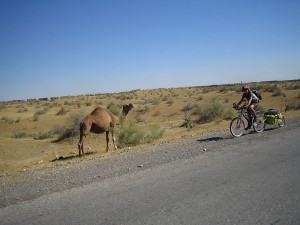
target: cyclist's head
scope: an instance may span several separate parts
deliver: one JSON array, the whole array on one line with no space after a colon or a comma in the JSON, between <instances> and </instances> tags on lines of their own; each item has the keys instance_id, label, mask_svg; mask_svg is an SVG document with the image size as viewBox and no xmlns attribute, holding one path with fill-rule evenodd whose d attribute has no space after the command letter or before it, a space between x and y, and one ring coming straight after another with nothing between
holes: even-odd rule
<instances>
[{"instance_id":1,"label":"cyclist's head","mask_svg":"<svg viewBox=\"0 0 300 225\"><path fill-rule=\"evenodd\" d=\"M246 85L245 84L242 88L242 92L244 92L250 90L250 87Z\"/></svg>"}]
</instances>

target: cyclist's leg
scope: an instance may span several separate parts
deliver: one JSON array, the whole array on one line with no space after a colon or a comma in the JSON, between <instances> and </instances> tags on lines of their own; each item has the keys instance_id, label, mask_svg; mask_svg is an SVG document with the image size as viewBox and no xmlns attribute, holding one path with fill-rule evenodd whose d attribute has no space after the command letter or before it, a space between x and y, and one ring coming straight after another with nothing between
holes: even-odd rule
<instances>
[{"instance_id":1,"label":"cyclist's leg","mask_svg":"<svg viewBox=\"0 0 300 225\"><path fill-rule=\"evenodd\" d=\"M256 109L258 104L257 103L253 103L253 101L248 108L248 113L249 113L253 115L254 121L256 121L256 113L255 109Z\"/></svg>"}]
</instances>

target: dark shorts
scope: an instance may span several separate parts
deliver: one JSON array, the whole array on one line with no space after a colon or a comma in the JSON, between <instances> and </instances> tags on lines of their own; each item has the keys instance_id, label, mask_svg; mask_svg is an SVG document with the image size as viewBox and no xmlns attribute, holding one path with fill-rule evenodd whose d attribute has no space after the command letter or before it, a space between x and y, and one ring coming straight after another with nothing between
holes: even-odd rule
<instances>
[{"instance_id":1,"label":"dark shorts","mask_svg":"<svg viewBox=\"0 0 300 225\"><path fill-rule=\"evenodd\" d=\"M257 102L252 101L250 105L251 107L252 105L255 110L258 106L260 104Z\"/></svg>"}]
</instances>

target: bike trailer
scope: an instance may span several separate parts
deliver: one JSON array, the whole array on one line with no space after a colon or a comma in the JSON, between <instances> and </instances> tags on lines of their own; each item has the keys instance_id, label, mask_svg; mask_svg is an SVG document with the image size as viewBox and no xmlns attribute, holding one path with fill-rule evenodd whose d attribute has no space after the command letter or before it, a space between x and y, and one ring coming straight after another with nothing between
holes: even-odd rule
<instances>
[{"instance_id":1,"label":"bike trailer","mask_svg":"<svg viewBox=\"0 0 300 225\"><path fill-rule=\"evenodd\" d=\"M277 123L281 123L282 121L282 114L277 111L279 110L273 109L269 109L268 111L264 113L264 118L265 116L266 120L265 122L270 125L273 125Z\"/></svg>"}]
</instances>

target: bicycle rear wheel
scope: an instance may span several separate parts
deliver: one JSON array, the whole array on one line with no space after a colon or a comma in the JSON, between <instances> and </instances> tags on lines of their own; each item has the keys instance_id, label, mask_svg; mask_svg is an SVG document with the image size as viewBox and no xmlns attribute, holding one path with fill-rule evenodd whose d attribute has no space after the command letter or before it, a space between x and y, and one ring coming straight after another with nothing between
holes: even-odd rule
<instances>
[{"instance_id":1,"label":"bicycle rear wheel","mask_svg":"<svg viewBox=\"0 0 300 225\"><path fill-rule=\"evenodd\" d=\"M230 124L230 131L233 136L238 137L239 137L243 135L245 130L245 126L244 122L241 118L237 117L233 119L232 120Z\"/></svg>"},{"instance_id":2,"label":"bicycle rear wheel","mask_svg":"<svg viewBox=\"0 0 300 225\"><path fill-rule=\"evenodd\" d=\"M264 116L259 114L258 116L257 114L257 121L253 123L253 127L255 131L259 133L260 132L264 131L265 127L265 125L264 120L265 122Z\"/></svg>"},{"instance_id":3,"label":"bicycle rear wheel","mask_svg":"<svg viewBox=\"0 0 300 225\"><path fill-rule=\"evenodd\" d=\"M282 122L279 122L278 125L279 127L283 127L285 124L285 119L283 115L282 118Z\"/></svg>"}]
</instances>

